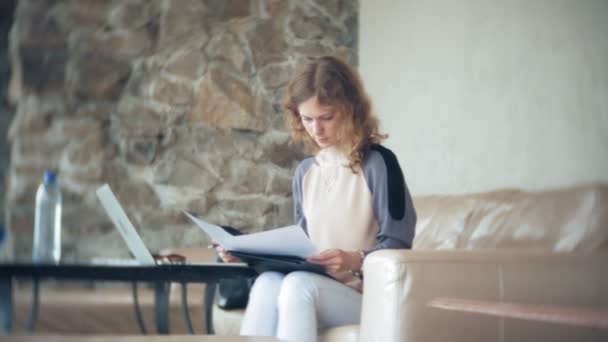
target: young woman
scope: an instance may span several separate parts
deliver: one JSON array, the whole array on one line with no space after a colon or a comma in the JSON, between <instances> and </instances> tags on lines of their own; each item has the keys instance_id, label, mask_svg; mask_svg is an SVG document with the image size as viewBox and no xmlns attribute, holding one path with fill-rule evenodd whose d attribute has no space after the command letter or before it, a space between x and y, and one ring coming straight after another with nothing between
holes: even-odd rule
<instances>
[{"instance_id":1,"label":"young woman","mask_svg":"<svg viewBox=\"0 0 608 342\"><path fill-rule=\"evenodd\" d=\"M267 271L258 277L252 288L241 330L242 335L276 336L289 341L316 341L317 329L359 323L362 295L363 260L371 251L387 248L411 248L415 230L416 214L397 159L391 151L379 144L386 137L379 132L377 119L372 115L369 101L356 72L341 60L333 57L325 56L313 60L297 71L288 86L285 104L289 126L294 139L304 144L316 156L303 160L295 171L292 184L295 207L295 221L307 234L321 252L308 260L323 265L335 279L308 272L294 272L287 274ZM220 247L218 251L224 261L234 261L234 257L226 255Z\"/></svg>"}]
</instances>

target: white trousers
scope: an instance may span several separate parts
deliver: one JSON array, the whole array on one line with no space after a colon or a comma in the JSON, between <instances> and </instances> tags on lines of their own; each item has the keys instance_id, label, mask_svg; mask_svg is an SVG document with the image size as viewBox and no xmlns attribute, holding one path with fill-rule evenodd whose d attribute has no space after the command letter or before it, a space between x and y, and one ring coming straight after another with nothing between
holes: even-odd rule
<instances>
[{"instance_id":1,"label":"white trousers","mask_svg":"<svg viewBox=\"0 0 608 342\"><path fill-rule=\"evenodd\" d=\"M241 327L241 335L254 336L274 336L288 341L301 342L313 342L317 340L317 330L341 325L358 324L360 319L362 296L359 292L339 282L327 277L308 272L293 272L286 275L276 272L264 272L256 280L251 290L248 304Z\"/></svg>"}]
</instances>

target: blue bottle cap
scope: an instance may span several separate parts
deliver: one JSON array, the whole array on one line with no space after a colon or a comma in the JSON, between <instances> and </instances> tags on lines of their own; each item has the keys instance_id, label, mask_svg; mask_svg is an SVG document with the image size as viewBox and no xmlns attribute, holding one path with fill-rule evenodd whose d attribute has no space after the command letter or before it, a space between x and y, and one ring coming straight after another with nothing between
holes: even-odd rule
<instances>
[{"instance_id":1,"label":"blue bottle cap","mask_svg":"<svg viewBox=\"0 0 608 342\"><path fill-rule=\"evenodd\" d=\"M56 180L56 176L54 172L47 170L44 174L44 183L50 185L54 184Z\"/></svg>"}]
</instances>

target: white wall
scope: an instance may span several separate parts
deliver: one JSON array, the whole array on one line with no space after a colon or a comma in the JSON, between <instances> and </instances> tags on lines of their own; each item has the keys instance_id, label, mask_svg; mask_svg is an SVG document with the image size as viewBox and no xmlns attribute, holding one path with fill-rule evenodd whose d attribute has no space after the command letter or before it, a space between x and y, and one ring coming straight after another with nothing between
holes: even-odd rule
<instances>
[{"instance_id":1,"label":"white wall","mask_svg":"<svg viewBox=\"0 0 608 342\"><path fill-rule=\"evenodd\" d=\"M403 167L410 190L415 194L472 192L509 187L541 189L598 181L608 182L608 0L519 0L499 1L361 0L360 25L360 71L383 127L390 137L385 144L395 151Z\"/></svg>"}]
</instances>

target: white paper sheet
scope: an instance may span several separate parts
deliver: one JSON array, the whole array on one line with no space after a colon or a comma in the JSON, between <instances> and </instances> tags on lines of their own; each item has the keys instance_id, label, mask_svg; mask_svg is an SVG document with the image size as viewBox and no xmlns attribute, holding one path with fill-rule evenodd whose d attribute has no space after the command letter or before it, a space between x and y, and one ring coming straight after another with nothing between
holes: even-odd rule
<instances>
[{"instance_id":1,"label":"white paper sheet","mask_svg":"<svg viewBox=\"0 0 608 342\"><path fill-rule=\"evenodd\" d=\"M307 258L318 253L317 249L312 243L301 227L294 225L256 233L236 236L232 236L220 227L206 222L190 213L184 211L185 214L211 238L227 250L238 251L252 253L281 255L290 256L297 256L303 258Z\"/></svg>"},{"instance_id":2,"label":"white paper sheet","mask_svg":"<svg viewBox=\"0 0 608 342\"><path fill-rule=\"evenodd\" d=\"M222 228L216 225L211 224L195 216L195 215L184 210L183 212L198 226L211 238L211 240L216 242L227 250L233 250L233 241L235 237L228 233Z\"/></svg>"}]
</instances>

